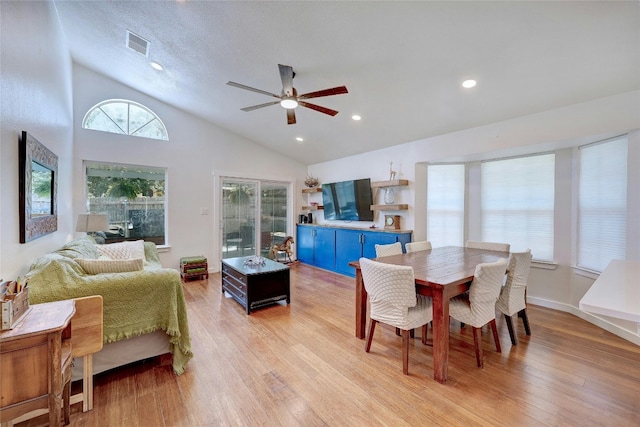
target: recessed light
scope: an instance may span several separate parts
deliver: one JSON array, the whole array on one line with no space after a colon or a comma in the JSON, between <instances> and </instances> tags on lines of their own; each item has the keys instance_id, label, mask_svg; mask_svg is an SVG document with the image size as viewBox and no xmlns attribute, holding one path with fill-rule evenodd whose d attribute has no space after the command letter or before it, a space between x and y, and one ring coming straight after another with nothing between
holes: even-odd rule
<instances>
[{"instance_id":1,"label":"recessed light","mask_svg":"<svg viewBox=\"0 0 640 427\"><path fill-rule=\"evenodd\" d=\"M301 142L302 142L305 140L301 137L296 137L296 141Z\"/></svg>"},{"instance_id":2,"label":"recessed light","mask_svg":"<svg viewBox=\"0 0 640 427\"><path fill-rule=\"evenodd\" d=\"M475 80L471 80L465 80L462 84L463 87L466 88L471 88L476 86L477 82Z\"/></svg>"},{"instance_id":3,"label":"recessed light","mask_svg":"<svg viewBox=\"0 0 640 427\"><path fill-rule=\"evenodd\" d=\"M352 115L352 119L355 121L357 121L361 120L361 116L357 115Z\"/></svg>"},{"instance_id":4,"label":"recessed light","mask_svg":"<svg viewBox=\"0 0 640 427\"><path fill-rule=\"evenodd\" d=\"M150 64L154 69L159 71L163 71L163 69L164 69L162 65L156 62L152 61Z\"/></svg>"}]
</instances>

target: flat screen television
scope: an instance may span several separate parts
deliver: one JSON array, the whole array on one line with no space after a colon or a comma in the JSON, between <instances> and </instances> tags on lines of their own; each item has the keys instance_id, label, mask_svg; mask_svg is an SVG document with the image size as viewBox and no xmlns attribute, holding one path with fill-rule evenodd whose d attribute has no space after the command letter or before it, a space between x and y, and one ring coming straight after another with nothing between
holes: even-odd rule
<instances>
[{"instance_id":1,"label":"flat screen television","mask_svg":"<svg viewBox=\"0 0 640 427\"><path fill-rule=\"evenodd\" d=\"M371 183L369 178L331 183L322 183L322 190L325 220L366 221L373 221L373 211L369 208L372 204L372 196Z\"/></svg>"}]
</instances>

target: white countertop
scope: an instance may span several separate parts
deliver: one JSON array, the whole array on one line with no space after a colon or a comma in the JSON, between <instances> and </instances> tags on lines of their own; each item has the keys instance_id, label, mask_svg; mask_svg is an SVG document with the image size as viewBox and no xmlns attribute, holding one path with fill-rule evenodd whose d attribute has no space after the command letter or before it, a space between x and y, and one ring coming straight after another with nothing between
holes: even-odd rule
<instances>
[{"instance_id":1,"label":"white countertop","mask_svg":"<svg viewBox=\"0 0 640 427\"><path fill-rule=\"evenodd\" d=\"M580 310L640 323L640 262L632 261L612 260L579 302Z\"/></svg>"}]
</instances>

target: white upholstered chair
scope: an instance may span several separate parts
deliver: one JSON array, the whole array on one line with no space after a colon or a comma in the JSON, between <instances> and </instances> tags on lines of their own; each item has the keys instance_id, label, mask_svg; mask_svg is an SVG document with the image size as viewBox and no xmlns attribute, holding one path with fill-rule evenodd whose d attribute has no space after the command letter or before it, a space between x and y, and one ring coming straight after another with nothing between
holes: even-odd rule
<instances>
[{"instance_id":1,"label":"white upholstered chair","mask_svg":"<svg viewBox=\"0 0 640 427\"><path fill-rule=\"evenodd\" d=\"M405 248L407 253L408 253L431 250L432 246L430 241L420 241L416 242L410 242L405 244Z\"/></svg>"},{"instance_id":2,"label":"white upholstered chair","mask_svg":"<svg viewBox=\"0 0 640 427\"><path fill-rule=\"evenodd\" d=\"M495 306L497 310L504 314L507 324L512 344L517 346L517 339L512 318L516 314L523 319L526 335L531 335L526 309L526 286L532 260L532 255L529 248L524 252L511 253L508 266L507 277L505 284L502 288L499 298ZM517 325L517 316L515 320Z\"/></svg>"},{"instance_id":3,"label":"white upholstered chair","mask_svg":"<svg viewBox=\"0 0 640 427\"><path fill-rule=\"evenodd\" d=\"M400 329L402 338L403 373L408 374L409 331L422 325L422 343L426 345L427 335L427 325L433 318L431 298L426 297L416 294L413 268L409 266L400 266L378 262L361 257L359 261L365 288L369 296L370 306L370 327L366 342L365 351L369 353L376 324L381 322Z\"/></svg>"},{"instance_id":4,"label":"white upholstered chair","mask_svg":"<svg viewBox=\"0 0 640 427\"><path fill-rule=\"evenodd\" d=\"M403 254L402 245L400 242L396 242L392 244L380 245L382 244L376 244L375 247L376 254L376 258L395 255L399 255Z\"/></svg>"},{"instance_id":5,"label":"white upholstered chair","mask_svg":"<svg viewBox=\"0 0 640 427\"><path fill-rule=\"evenodd\" d=\"M473 281L470 286L469 292L455 297L450 300L450 317L473 327L473 333L475 350L478 367L483 367L483 359L481 341L481 329L485 324L490 324L492 330L497 352L501 352L500 344L495 319L495 306L499 296L507 266L507 259L501 259L495 262L476 265Z\"/></svg>"},{"instance_id":6,"label":"white upholstered chair","mask_svg":"<svg viewBox=\"0 0 640 427\"><path fill-rule=\"evenodd\" d=\"M482 249L498 251L509 252L510 250L510 244L506 243L491 242L473 241L470 240L466 242L465 247L470 248Z\"/></svg>"}]
</instances>

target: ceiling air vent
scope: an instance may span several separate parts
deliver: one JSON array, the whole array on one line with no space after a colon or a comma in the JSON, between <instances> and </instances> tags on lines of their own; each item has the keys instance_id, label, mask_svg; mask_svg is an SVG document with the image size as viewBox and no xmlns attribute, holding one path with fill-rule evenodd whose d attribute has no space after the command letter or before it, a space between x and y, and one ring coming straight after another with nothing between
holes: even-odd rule
<instances>
[{"instance_id":1,"label":"ceiling air vent","mask_svg":"<svg viewBox=\"0 0 640 427\"><path fill-rule=\"evenodd\" d=\"M129 48L147 57L148 57L148 51L150 42L139 36L127 30L127 39L126 43Z\"/></svg>"}]
</instances>

